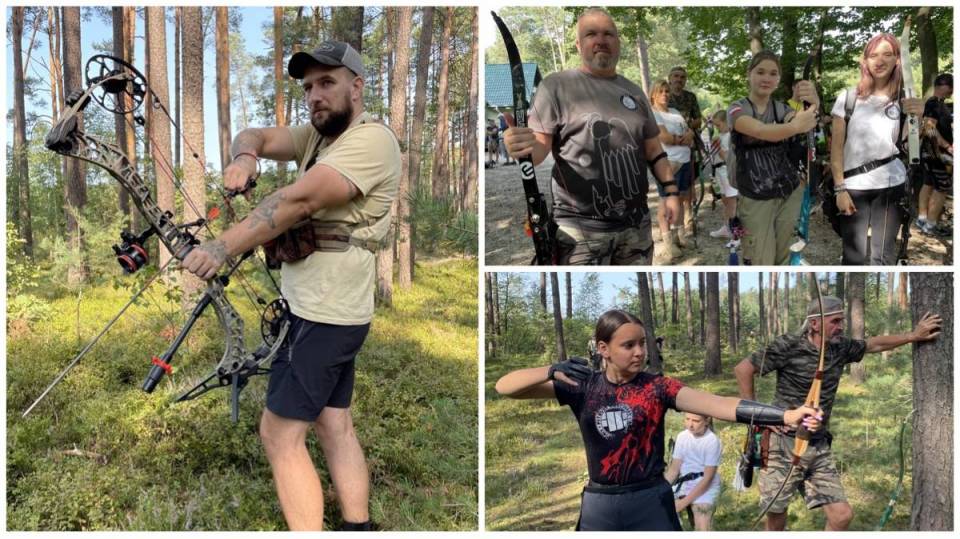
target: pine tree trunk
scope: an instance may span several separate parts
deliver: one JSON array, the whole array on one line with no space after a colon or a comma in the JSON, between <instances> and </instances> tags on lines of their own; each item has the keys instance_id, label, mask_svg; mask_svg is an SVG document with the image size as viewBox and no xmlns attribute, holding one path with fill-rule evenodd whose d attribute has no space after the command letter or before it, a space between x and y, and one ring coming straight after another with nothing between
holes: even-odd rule
<instances>
[{"instance_id":1,"label":"pine tree trunk","mask_svg":"<svg viewBox=\"0 0 960 539\"><path fill-rule=\"evenodd\" d=\"M954 443L954 334L953 275L949 273L901 273L901 279L909 276L912 293L910 308L913 324L917 323L926 312L938 313L943 319L942 332L937 339L913 345L913 435L911 529L917 531L952 531L954 527L954 453L944 448L952 448Z\"/></svg>"},{"instance_id":2,"label":"pine tree trunk","mask_svg":"<svg viewBox=\"0 0 960 539\"><path fill-rule=\"evenodd\" d=\"M478 91L479 64L478 43L478 10L470 10L473 12L471 26L470 78L468 106L467 106L465 127L466 131L463 143L465 147L465 157L463 163L463 167L465 179L462 196L463 204L463 210L467 212L475 212L477 208L478 155L477 124L477 116L479 96Z\"/></svg>"},{"instance_id":3,"label":"pine tree trunk","mask_svg":"<svg viewBox=\"0 0 960 539\"><path fill-rule=\"evenodd\" d=\"M427 101L426 94L433 30L433 24L435 7L425 5L421 17L421 30L417 55L413 126L411 132L410 157L409 167L410 173L410 180L414 190L421 185L420 176L423 148L423 127L427 109L426 108Z\"/></svg>"},{"instance_id":4,"label":"pine tree trunk","mask_svg":"<svg viewBox=\"0 0 960 539\"><path fill-rule=\"evenodd\" d=\"M739 274L735 272L729 272L728 275L728 339L730 347L733 353L737 355L738 349L739 327L739 314L738 310L739 304Z\"/></svg>"},{"instance_id":5,"label":"pine tree trunk","mask_svg":"<svg viewBox=\"0 0 960 539\"><path fill-rule=\"evenodd\" d=\"M539 288L540 300L541 308L545 313L547 309L547 276L546 272L540 272L540 284Z\"/></svg>"},{"instance_id":6,"label":"pine tree trunk","mask_svg":"<svg viewBox=\"0 0 960 539\"><path fill-rule=\"evenodd\" d=\"M273 34L274 44L273 48L274 92L273 108L274 108L275 126L288 126L285 114L284 100L285 94L284 46L283 31L284 8L280 6L273 6ZM278 161L276 165L278 182L281 186L287 183L286 162Z\"/></svg>"},{"instance_id":7,"label":"pine tree trunk","mask_svg":"<svg viewBox=\"0 0 960 539\"><path fill-rule=\"evenodd\" d=\"M678 287L678 272L672 272L672 294L671 317L671 323L676 324L679 322L678 313L679 308L678 303L679 298Z\"/></svg>"},{"instance_id":8,"label":"pine tree trunk","mask_svg":"<svg viewBox=\"0 0 960 539\"><path fill-rule=\"evenodd\" d=\"M684 280L684 291L686 311L686 332L688 340L692 343L694 339L694 332L693 311L689 272L683 272Z\"/></svg>"},{"instance_id":9,"label":"pine tree trunk","mask_svg":"<svg viewBox=\"0 0 960 539\"><path fill-rule=\"evenodd\" d=\"M432 193L435 200L448 200L450 192L449 178L450 174L450 155L448 151L449 135L449 86L448 82L452 31L454 15L454 7L447 7L443 25L443 36L441 40L441 62L438 82L437 105L437 131L433 159Z\"/></svg>"},{"instance_id":10,"label":"pine tree trunk","mask_svg":"<svg viewBox=\"0 0 960 539\"><path fill-rule=\"evenodd\" d=\"M763 273L758 271L758 317L760 324L760 334L766 343L768 339L768 329L766 321L766 312L764 304Z\"/></svg>"},{"instance_id":11,"label":"pine tree trunk","mask_svg":"<svg viewBox=\"0 0 960 539\"><path fill-rule=\"evenodd\" d=\"M33 255L33 243L32 220L30 208L30 180L26 131L23 60L23 53L21 44L25 14L25 7L15 5L12 9L11 27L12 31L14 70L14 111L13 168L17 193L15 220L19 237L23 240L23 252L30 259Z\"/></svg>"},{"instance_id":12,"label":"pine tree trunk","mask_svg":"<svg viewBox=\"0 0 960 539\"><path fill-rule=\"evenodd\" d=\"M493 299L493 280L490 273L485 273L484 276L486 312L486 328L485 335L487 355L488 358L494 358L497 354L497 328L496 305Z\"/></svg>"},{"instance_id":13,"label":"pine tree trunk","mask_svg":"<svg viewBox=\"0 0 960 539\"><path fill-rule=\"evenodd\" d=\"M651 289L648 283L648 279L647 274L637 272L638 294L641 312L641 316L645 329L645 333L647 346L648 366L648 372L659 373L663 372L662 359L656 344L656 325L653 314L651 295Z\"/></svg>"},{"instance_id":14,"label":"pine tree trunk","mask_svg":"<svg viewBox=\"0 0 960 539\"><path fill-rule=\"evenodd\" d=\"M705 291L706 285L705 280L705 276L703 272L698 272L698 293L700 302L699 303L700 327L699 344L704 347L706 340L706 323L705 312L706 314Z\"/></svg>"},{"instance_id":15,"label":"pine tree trunk","mask_svg":"<svg viewBox=\"0 0 960 539\"><path fill-rule=\"evenodd\" d=\"M218 136L220 153L221 171L231 162L230 150L232 130L231 126L230 103L230 78L229 67L230 63L228 17L228 7L219 5L215 10L216 40L216 74L218 121Z\"/></svg>"},{"instance_id":16,"label":"pine tree trunk","mask_svg":"<svg viewBox=\"0 0 960 539\"><path fill-rule=\"evenodd\" d=\"M491 279L492 299L494 308L493 311L493 321L495 334L499 336L502 334L502 326L500 313L501 313L499 297L499 292L498 275L495 271L490 273Z\"/></svg>"},{"instance_id":17,"label":"pine tree trunk","mask_svg":"<svg viewBox=\"0 0 960 539\"><path fill-rule=\"evenodd\" d=\"M782 320L782 330L784 334L789 333L789 324L791 316L790 309L790 272L784 272L784 284L783 288L784 292L784 300L783 302L784 306Z\"/></svg>"},{"instance_id":18,"label":"pine tree trunk","mask_svg":"<svg viewBox=\"0 0 960 539\"><path fill-rule=\"evenodd\" d=\"M721 350L720 327L719 288L719 274L715 272L706 273L707 284L706 289L706 330L705 347L706 351L704 369L705 376L717 376L721 374Z\"/></svg>"},{"instance_id":19,"label":"pine tree trunk","mask_svg":"<svg viewBox=\"0 0 960 539\"><path fill-rule=\"evenodd\" d=\"M567 358L564 340L563 325L558 277L556 272L550 272L550 277L551 281L553 309L554 325L557 342L557 351L559 360L564 362Z\"/></svg>"},{"instance_id":20,"label":"pine tree trunk","mask_svg":"<svg viewBox=\"0 0 960 539\"><path fill-rule=\"evenodd\" d=\"M125 38L125 29L127 25L125 19L126 7L114 6L111 10L113 38L112 54L116 57L129 62L129 52ZM132 114L123 115L114 113L114 125L118 147L132 166L136 168L136 152L128 153L129 148L125 146L127 135L127 122L132 120ZM131 231L131 207L129 193L118 182L114 184L118 197L118 205L124 217L123 230ZM124 96L126 105L130 103L129 97Z\"/></svg>"},{"instance_id":21,"label":"pine tree trunk","mask_svg":"<svg viewBox=\"0 0 960 539\"><path fill-rule=\"evenodd\" d=\"M204 143L204 105L203 101L204 61L204 40L201 7L183 7L182 17L183 25L182 34L183 70L191 76L184 77L183 86L183 130L184 144L188 151L183 164L184 179L182 189L184 198L191 203L184 205L182 217L184 223L205 217L204 210L206 206L205 185L205 171L206 157ZM201 289L202 283L196 276L184 274L182 278L185 302L193 302L189 298ZM150 79L166 78L166 64L153 67L157 75ZM158 43L166 42L162 34L157 37Z\"/></svg>"},{"instance_id":22,"label":"pine tree trunk","mask_svg":"<svg viewBox=\"0 0 960 539\"><path fill-rule=\"evenodd\" d=\"M83 256L84 233L80 226L79 218L87 201L84 164L78 159L64 156L64 176L65 184L67 245L77 262L71 264L67 271L67 281L72 287L85 280L88 272ZM81 25L80 7L62 7L63 43L63 83L68 93L84 87L81 69ZM78 129L83 130L83 113L78 115Z\"/></svg>"},{"instance_id":23,"label":"pine tree trunk","mask_svg":"<svg viewBox=\"0 0 960 539\"><path fill-rule=\"evenodd\" d=\"M850 330L851 338L861 340L865 338L865 280L866 274L861 272L855 272L848 275L849 282L848 295ZM850 364L850 380L855 385L860 385L866 381L867 375L863 361Z\"/></svg>"},{"instance_id":24,"label":"pine tree trunk","mask_svg":"<svg viewBox=\"0 0 960 539\"><path fill-rule=\"evenodd\" d=\"M565 282L566 284L566 315L568 319L572 318L573 314L572 287L572 276L571 272L566 272L565 276L566 276Z\"/></svg>"},{"instance_id":25,"label":"pine tree trunk","mask_svg":"<svg viewBox=\"0 0 960 539\"><path fill-rule=\"evenodd\" d=\"M166 118L157 118L161 113L149 106L152 116L145 128L153 142L150 148L150 157L156 182L158 206L165 211L176 212L176 195L175 178L171 177L169 167L171 160L171 130ZM150 59L147 76L151 82L151 89L164 104L169 102L167 79L167 69L164 8L151 6L145 9L145 28L149 30L145 53ZM172 256L163 243L159 241L158 263L162 268ZM187 159L192 171L196 171L199 166L194 159Z\"/></svg>"},{"instance_id":26,"label":"pine tree trunk","mask_svg":"<svg viewBox=\"0 0 960 539\"><path fill-rule=\"evenodd\" d=\"M401 176L397 198L397 219L398 286L402 291L412 287L413 278L411 210L410 204L411 180L409 173L410 148L407 142L407 84L409 80L410 54L409 44L412 27L412 7L398 7L398 13L396 58L391 76L391 104L390 123L394 128L399 141L402 154Z\"/></svg>"}]
</instances>

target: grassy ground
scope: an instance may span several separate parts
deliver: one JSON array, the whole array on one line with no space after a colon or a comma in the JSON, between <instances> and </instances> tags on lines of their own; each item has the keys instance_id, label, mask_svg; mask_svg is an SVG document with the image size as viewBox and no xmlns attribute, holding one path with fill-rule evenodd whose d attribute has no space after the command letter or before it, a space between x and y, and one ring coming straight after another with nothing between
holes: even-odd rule
<instances>
[{"instance_id":1,"label":"grassy ground","mask_svg":"<svg viewBox=\"0 0 960 539\"><path fill-rule=\"evenodd\" d=\"M138 388L149 366L149 356L163 349L171 336L172 321L154 314L157 306L172 314L179 309L157 297L133 309L26 420L19 416L60 369L124 302L129 290L87 289L79 306L76 297L51 301L42 319L29 323L13 320L8 324L7 391L7 521L10 530L269 530L285 528L267 464L256 433L267 378L255 378L241 396L240 424L230 424L227 391L215 391L192 402L173 404L172 399L209 372L220 353L218 327L205 319L184 345L173 376L149 396ZM400 530L468 530L477 528L477 263L473 259L419 264L414 288L396 294L393 309L378 308L370 334L359 356L353 405L356 427L371 469L371 517L381 528ZM323 470L328 526L338 527L340 518L327 472ZM320 468L324 462L311 437L310 448Z\"/></svg>"},{"instance_id":2,"label":"grassy ground","mask_svg":"<svg viewBox=\"0 0 960 539\"><path fill-rule=\"evenodd\" d=\"M559 406L555 401L514 401L496 396L493 386L498 377L513 369L536 365L530 358L509 357L486 360L486 528L493 530L572 530L577 520L581 490L587 479L586 461L579 432L569 408ZM900 423L910 409L911 384L909 355L906 348L884 362L877 353L864 359L870 377L864 385L854 386L846 379L842 381L832 416L833 447L848 498L854 510L853 530L874 530L898 478L898 435ZM736 492L731 485L746 427L717 420L715 427L724 447L720 471L722 487L714 522L716 530L747 530L761 509L756 484L747 492ZM737 395L732 369L737 359L725 353L722 378L704 378L701 361L680 358L691 355L667 349L666 357L673 370L666 375L677 377L690 386L723 395ZM907 471L904 490L884 530L907 530L909 525L911 490L910 456L910 429L905 444ZM800 497L795 496L789 509L788 530L821 530L825 523L822 510L807 511ZM666 435L674 438L682 429L682 415L672 411L667 416ZM773 378L760 380L760 399L770 401L773 391Z\"/></svg>"}]
</instances>

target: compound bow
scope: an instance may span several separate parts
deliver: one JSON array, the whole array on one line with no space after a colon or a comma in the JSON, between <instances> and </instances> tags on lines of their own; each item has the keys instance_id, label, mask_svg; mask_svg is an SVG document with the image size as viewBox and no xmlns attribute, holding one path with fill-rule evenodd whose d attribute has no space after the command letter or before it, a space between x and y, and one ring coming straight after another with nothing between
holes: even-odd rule
<instances>
[{"instance_id":1,"label":"compound bow","mask_svg":"<svg viewBox=\"0 0 960 539\"><path fill-rule=\"evenodd\" d=\"M93 101L109 112L125 116L132 112L134 121L141 127L147 123L138 111L145 101L156 110L164 112L179 134L180 130L160 99L150 88L144 75L129 63L112 56L99 54L90 58L85 66L86 89L72 92L66 103L67 108L46 137L46 148L65 156L77 158L103 168L128 192L149 226L139 236L125 231L121 235L122 243L112 246L125 273L134 273L149 261L143 243L154 234L173 256L130 300L96 337L84 347L46 389L23 413L24 417L34 409L111 327L173 260L182 260L199 242L195 234L202 228L209 230L208 219L215 218L216 212L190 223L176 224L172 212L160 208L148 183L117 145L81 131L78 115ZM150 394L165 374L171 374L170 362L191 329L207 307L213 307L224 334L224 352L214 372L177 398L177 402L193 399L217 387L231 387L231 416L234 423L238 420L239 394L251 377L269 372L263 365L274 358L283 343L290 324L287 303L282 297L268 304L258 297L256 302L265 306L261 319L261 335L264 341L254 350L248 350L244 340L244 322L225 294L225 288L241 263L253 254L252 249L235 260L228 260L222 273L207 281L205 291L172 343L160 357L153 356L153 365L141 389ZM170 179L198 215L203 216L171 174ZM230 213L234 214L228 200L236 194L220 192ZM174 168L166 162L168 173ZM201 160L194 150L193 157Z\"/></svg>"}]
</instances>

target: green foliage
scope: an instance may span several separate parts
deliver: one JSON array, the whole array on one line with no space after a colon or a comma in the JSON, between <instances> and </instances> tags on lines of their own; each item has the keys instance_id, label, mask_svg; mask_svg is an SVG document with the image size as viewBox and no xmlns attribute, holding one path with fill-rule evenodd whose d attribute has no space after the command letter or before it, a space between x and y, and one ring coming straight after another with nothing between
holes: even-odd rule
<instances>
[{"instance_id":1,"label":"green foliage","mask_svg":"<svg viewBox=\"0 0 960 539\"><path fill-rule=\"evenodd\" d=\"M574 303L576 316L583 319L596 319L602 314L604 310L601 297L601 289L600 276L595 273L587 273L581 281L576 294Z\"/></svg>"},{"instance_id":2,"label":"green foliage","mask_svg":"<svg viewBox=\"0 0 960 539\"><path fill-rule=\"evenodd\" d=\"M837 94L860 78L857 61L869 37L881 31L899 35L905 15L916 13L917 7L779 7L696 6L692 7L608 7L621 35L621 55L617 71L639 84L642 79L637 51L638 37L648 45L648 63L651 80L664 79L674 65L685 65L688 72L687 89L696 93L703 111L725 108L733 100L746 95L746 67L751 55L747 19L751 11L756 14L763 46L783 56L785 82L800 74L806 56L815 47L821 23L824 29L823 50L816 72L820 73L821 98L828 110ZM499 13L513 32L524 61L537 63L544 76L560 69L556 51L561 41L565 45L566 68L576 67L580 62L575 46L575 17L583 8L579 7L503 8ZM939 72L953 69L953 8L935 6L931 11L932 30L935 34ZM487 63L506 63L505 51L499 39L487 52ZM561 40L555 28L560 24L566 29ZM776 94L781 99L787 97L785 87ZM788 39L795 47L784 49Z\"/></svg>"},{"instance_id":3,"label":"green foliage","mask_svg":"<svg viewBox=\"0 0 960 539\"><path fill-rule=\"evenodd\" d=\"M14 295L32 290L39 284L40 274L36 266L25 254L23 250L24 240L18 236L16 226L9 220L6 224L6 256L7 278L7 290L9 295Z\"/></svg>"},{"instance_id":4,"label":"green foliage","mask_svg":"<svg viewBox=\"0 0 960 539\"><path fill-rule=\"evenodd\" d=\"M437 256L457 254L475 256L477 252L478 217L476 212L459 211L450 200L434 198L428 186L420 186L410 194L410 206L415 230L415 238L418 254Z\"/></svg>"},{"instance_id":5,"label":"green foliage","mask_svg":"<svg viewBox=\"0 0 960 539\"><path fill-rule=\"evenodd\" d=\"M168 346L179 305L153 292L151 301L134 306L31 415L22 420L20 413L129 295L129 291L104 286L86 289L79 305L71 296L51 301L51 317L8 339L7 434L7 527L18 530L279 530L285 527L257 434L258 412L264 405L265 377L253 379L241 397L240 424L229 423L227 393L218 390L197 400L176 404L173 399L207 373L221 353L222 335L211 315L203 318L189 336L175 362L175 372L149 397L139 389L150 355ZM417 280L411 290L395 292L393 309L380 309L358 360L353 418L371 470L371 515L384 529L467 530L477 527L476 260L418 264ZM311 436L308 447L320 468L327 501L326 525L337 528L341 520L319 448ZM236 302L246 320L254 315L246 304ZM157 316L157 307L169 314Z\"/></svg>"}]
</instances>

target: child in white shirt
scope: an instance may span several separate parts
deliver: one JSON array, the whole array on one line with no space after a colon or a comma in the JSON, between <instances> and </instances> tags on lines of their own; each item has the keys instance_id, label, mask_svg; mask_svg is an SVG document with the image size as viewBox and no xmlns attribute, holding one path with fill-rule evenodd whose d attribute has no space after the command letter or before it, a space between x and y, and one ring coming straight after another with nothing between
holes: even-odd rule
<instances>
[{"instance_id":1,"label":"child in white shirt","mask_svg":"<svg viewBox=\"0 0 960 539\"><path fill-rule=\"evenodd\" d=\"M664 475L668 482L673 483L688 476L680 485L677 493L676 510L680 512L691 508L693 513L695 529L699 531L711 531L716 498L720 488L720 480L717 470L722 455L722 445L712 428L712 418L692 413L686 413L684 422L685 430L678 435L671 461Z\"/></svg>"}]
</instances>

